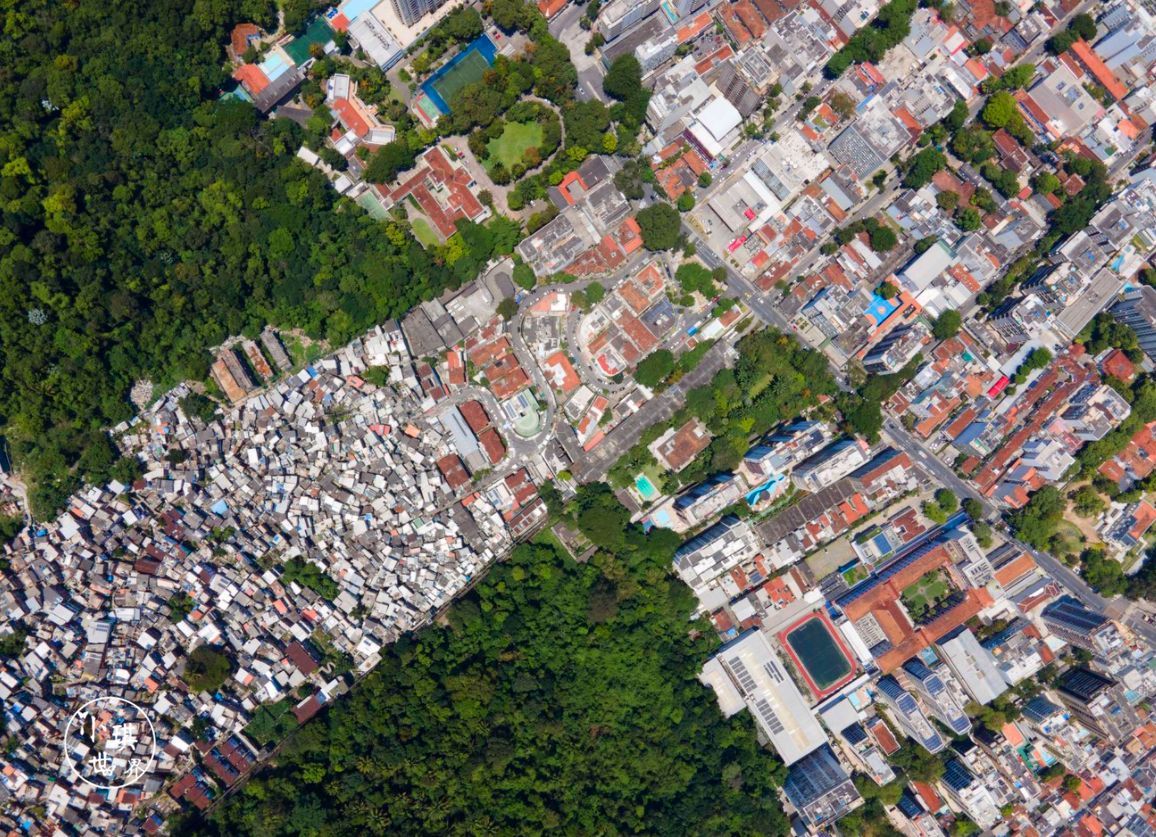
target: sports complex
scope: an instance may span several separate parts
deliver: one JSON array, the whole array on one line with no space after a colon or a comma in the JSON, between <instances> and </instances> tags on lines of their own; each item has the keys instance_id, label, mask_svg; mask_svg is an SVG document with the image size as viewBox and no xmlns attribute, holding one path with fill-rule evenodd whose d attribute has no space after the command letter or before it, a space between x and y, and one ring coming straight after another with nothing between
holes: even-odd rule
<instances>
[{"instance_id":1,"label":"sports complex","mask_svg":"<svg viewBox=\"0 0 1156 837\"><path fill-rule=\"evenodd\" d=\"M466 47L419 85L414 107L425 121L432 126L441 116L452 112L449 103L460 90L481 80L486 70L492 66L497 54L497 48L488 35L483 34Z\"/></svg>"},{"instance_id":2,"label":"sports complex","mask_svg":"<svg viewBox=\"0 0 1156 837\"><path fill-rule=\"evenodd\" d=\"M801 674L817 700L822 700L838 691L856 676L856 664L833 624L823 612L812 612L796 621L775 636L790 658L795 667Z\"/></svg>"}]
</instances>

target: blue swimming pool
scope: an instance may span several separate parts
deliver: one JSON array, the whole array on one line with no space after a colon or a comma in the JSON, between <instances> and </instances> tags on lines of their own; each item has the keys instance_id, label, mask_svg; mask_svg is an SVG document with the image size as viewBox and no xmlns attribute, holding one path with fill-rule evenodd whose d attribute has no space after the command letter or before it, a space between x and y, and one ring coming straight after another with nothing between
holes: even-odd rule
<instances>
[{"instance_id":1,"label":"blue swimming pool","mask_svg":"<svg viewBox=\"0 0 1156 837\"><path fill-rule=\"evenodd\" d=\"M658 496L658 491L646 475L639 475L635 481L635 485L643 499L648 501L653 499Z\"/></svg>"}]
</instances>

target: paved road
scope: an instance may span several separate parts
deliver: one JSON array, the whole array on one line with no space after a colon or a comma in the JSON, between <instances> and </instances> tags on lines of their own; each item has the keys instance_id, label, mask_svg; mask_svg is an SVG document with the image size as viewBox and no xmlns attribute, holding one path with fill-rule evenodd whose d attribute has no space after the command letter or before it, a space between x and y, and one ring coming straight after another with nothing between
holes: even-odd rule
<instances>
[{"instance_id":1,"label":"paved road","mask_svg":"<svg viewBox=\"0 0 1156 837\"><path fill-rule=\"evenodd\" d=\"M1064 562L1047 552L1039 550L1013 537L1005 528L1001 527L1005 537L1030 554L1047 574L1061 584L1074 597L1090 609L1102 612L1116 610L1122 612L1118 619L1147 641L1156 645L1156 625L1145 622L1143 610L1127 608L1127 601L1119 597L1110 599L1097 593ZM989 516L998 518L1001 512L969 483L964 481L949 467L931 453L921 440L906 431L899 422L889 418L885 422L885 432L894 446L905 451L941 485L954 491L960 498L969 497L980 502Z\"/></svg>"},{"instance_id":2,"label":"paved road","mask_svg":"<svg viewBox=\"0 0 1156 837\"><path fill-rule=\"evenodd\" d=\"M732 341L737 338L732 334L728 339L720 340L709 349L695 368L678 382L653 398L617 426L614 431L572 467L573 476L581 483L602 479L619 458L638 442L645 430L655 424L668 420L683 404L688 391L708 383L720 370L732 363L736 355Z\"/></svg>"}]
</instances>

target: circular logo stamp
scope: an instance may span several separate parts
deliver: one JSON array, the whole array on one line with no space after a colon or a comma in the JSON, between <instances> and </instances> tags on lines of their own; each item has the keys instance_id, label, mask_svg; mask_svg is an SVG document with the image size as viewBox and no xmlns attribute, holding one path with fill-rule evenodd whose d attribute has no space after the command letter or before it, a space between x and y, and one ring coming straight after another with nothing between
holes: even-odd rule
<instances>
[{"instance_id":1,"label":"circular logo stamp","mask_svg":"<svg viewBox=\"0 0 1156 837\"><path fill-rule=\"evenodd\" d=\"M138 705L122 697L106 696L88 701L73 713L66 725L64 743L64 773L98 789L115 790L128 786L140 780L152 770L156 758L157 740L154 726L146 711Z\"/></svg>"}]
</instances>

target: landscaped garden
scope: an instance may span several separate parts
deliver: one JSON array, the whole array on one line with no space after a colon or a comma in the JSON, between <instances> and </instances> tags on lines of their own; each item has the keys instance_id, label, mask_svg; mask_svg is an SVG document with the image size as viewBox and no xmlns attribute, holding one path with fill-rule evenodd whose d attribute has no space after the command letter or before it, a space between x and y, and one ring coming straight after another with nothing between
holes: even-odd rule
<instances>
[{"instance_id":1,"label":"landscaped garden","mask_svg":"<svg viewBox=\"0 0 1156 837\"><path fill-rule=\"evenodd\" d=\"M942 602L950 596L952 588L939 570L926 575L905 589L901 595L902 602L913 620L917 622L933 610Z\"/></svg>"},{"instance_id":2,"label":"landscaped garden","mask_svg":"<svg viewBox=\"0 0 1156 837\"><path fill-rule=\"evenodd\" d=\"M543 129L538 123L506 123L505 128L501 135L487 144L488 160L488 168L499 162L508 169L523 161L527 151L532 148L540 148L543 140Z\"/></svg>"},{"instance_id":3,"label":"landscaped garden","mask_svg":"<svg viewBox=\"0 0 1156 837\"><path fill-rule=\"evenodd\" d=\"M495 118L487 127L475 129L470 135L468 142L471 151L485 167L491 178L496 184L505 184L517 180L552 156L561 143L562 133L561 121L553 109L538 102L521 101L509 108L504 117Z\"/></svg>"}]
</instances>

